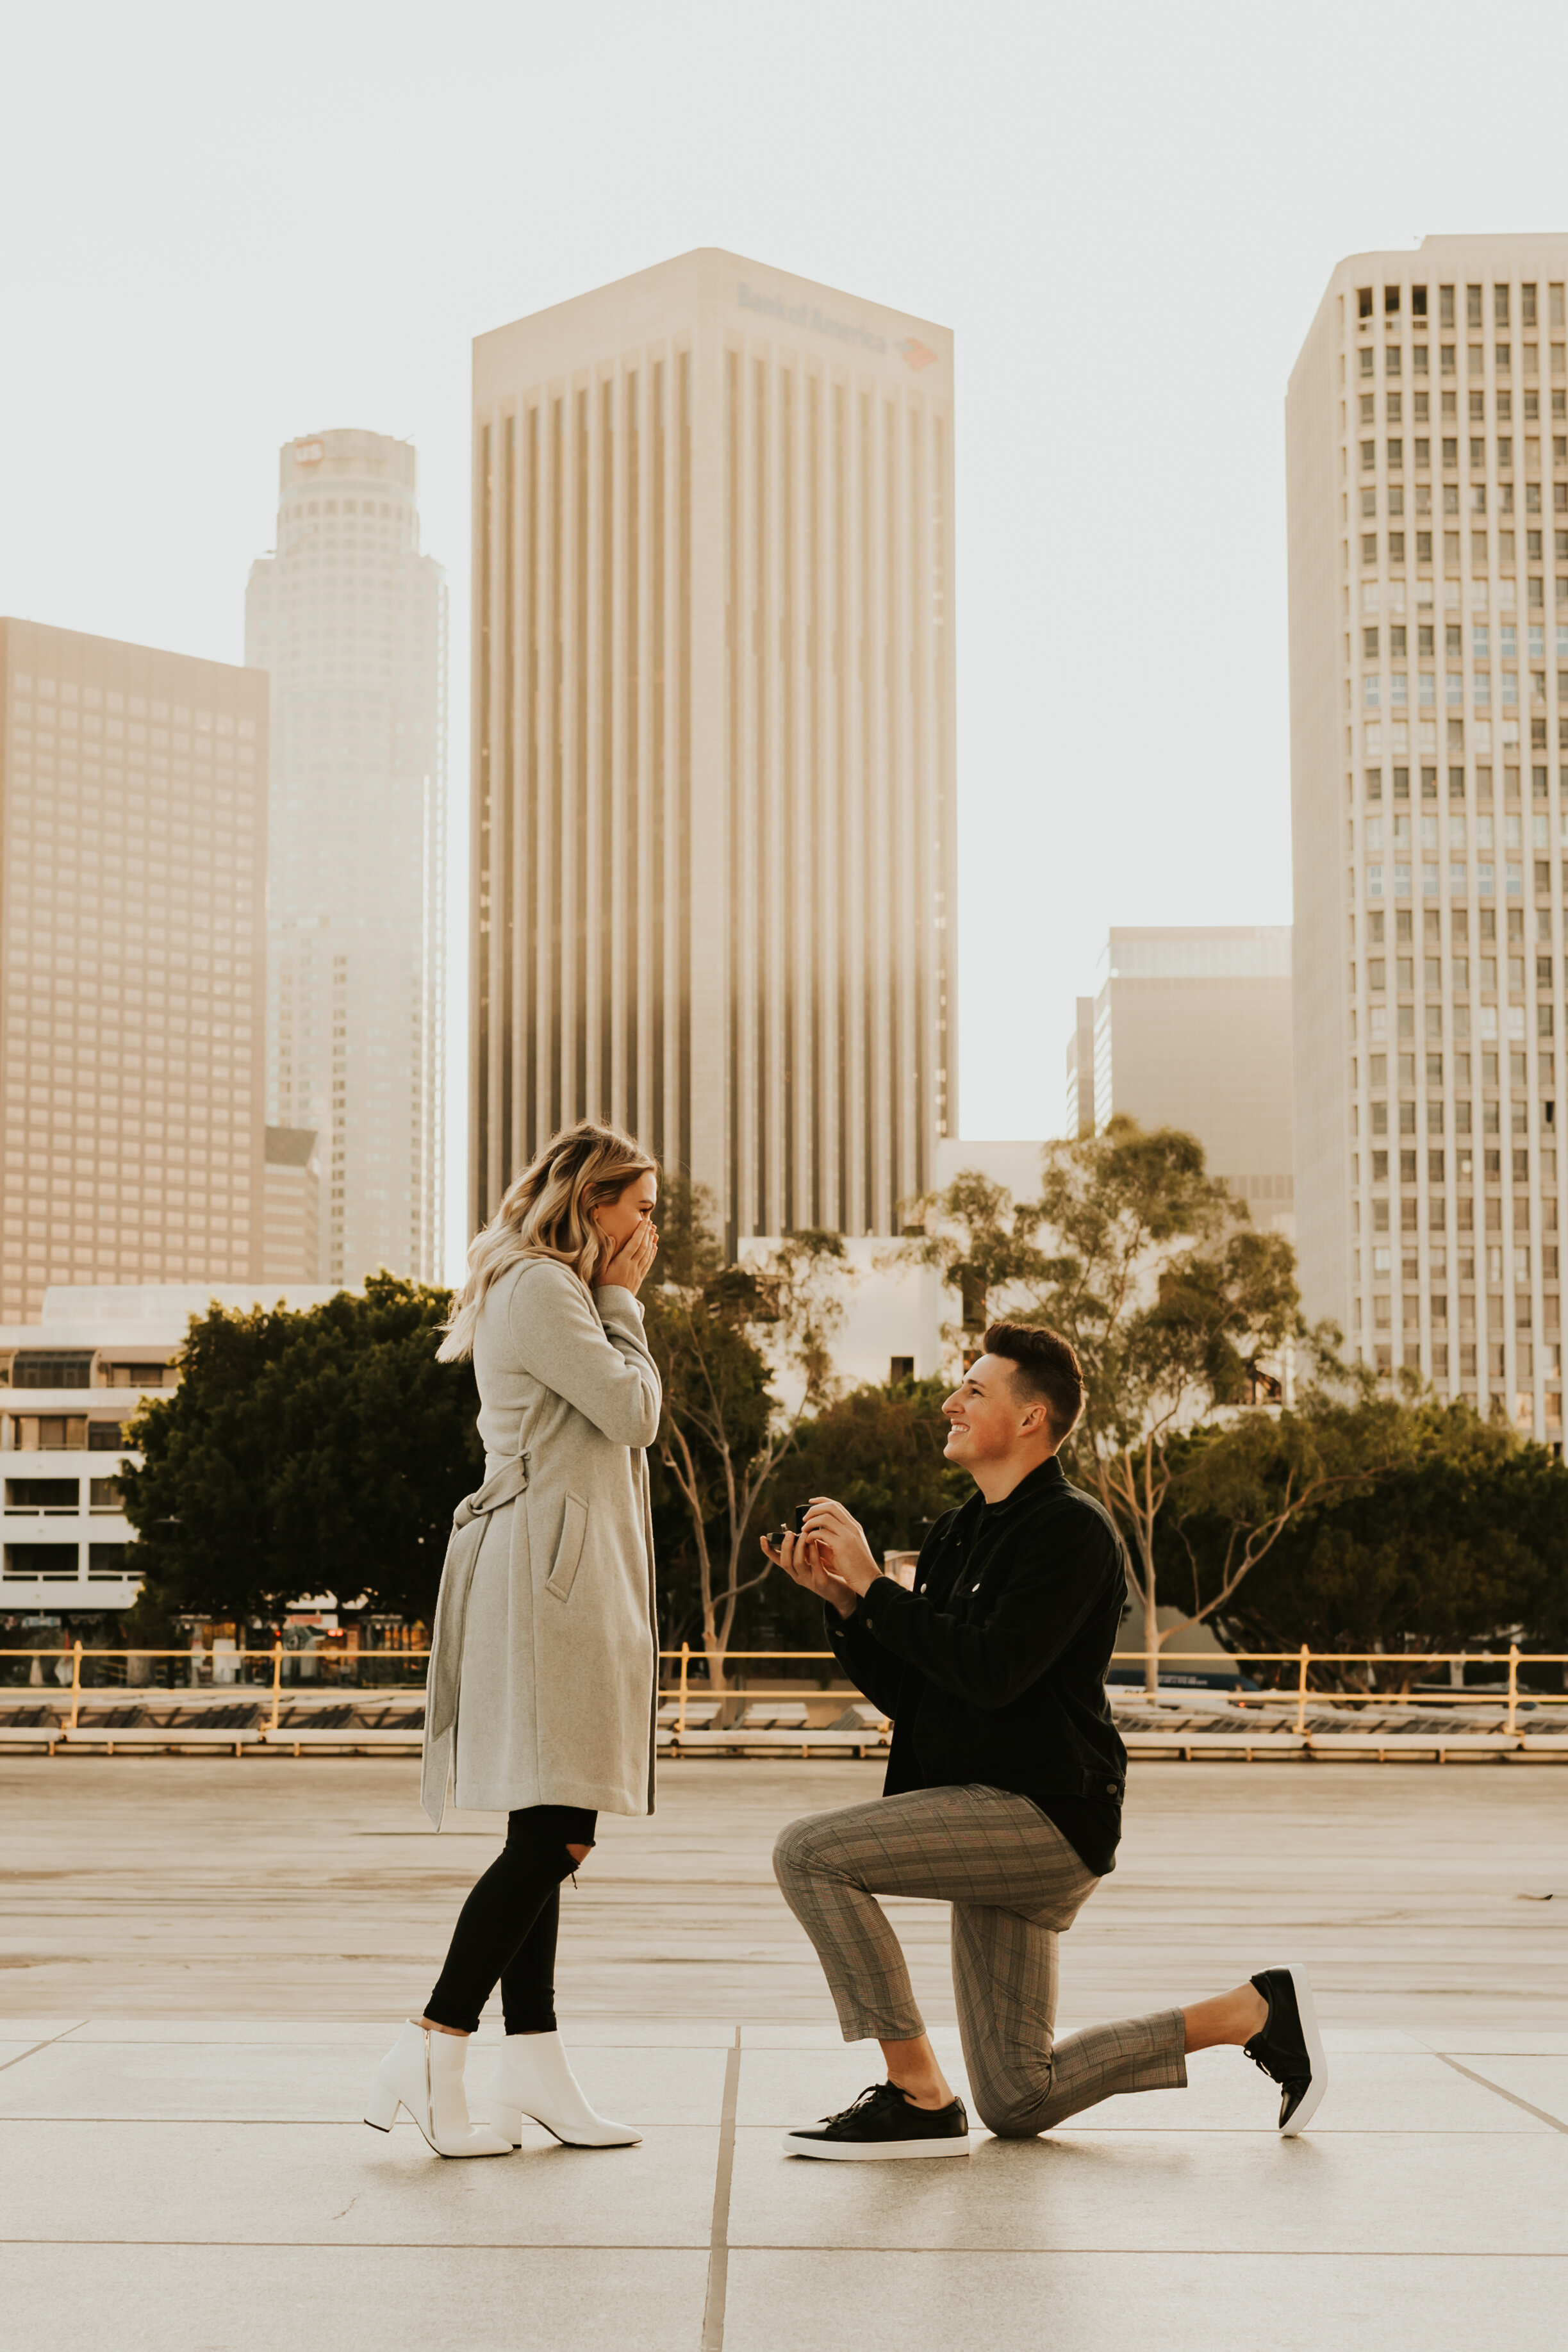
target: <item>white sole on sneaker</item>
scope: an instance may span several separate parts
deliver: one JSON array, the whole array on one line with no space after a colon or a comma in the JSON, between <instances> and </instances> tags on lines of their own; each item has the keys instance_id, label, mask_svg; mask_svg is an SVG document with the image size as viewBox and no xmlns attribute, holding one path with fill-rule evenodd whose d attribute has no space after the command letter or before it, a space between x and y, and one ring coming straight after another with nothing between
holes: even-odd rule
<instances>
[{"instance_id":1,"label":"white sole on sneaker","mask_svg":"<svg viewBox=\"0 0 1568 2352\"><path fill-rule=\"evenodd\" d=\"M785 2133L782 2141L784 2152L789 2156L836 2161L858 2161L963 2157L969 2155L970 2135L902 2142L833 2142L804 2139L793 2133Z\"/></svg>"},{"instance_id":2,"label":"white sole on sneaker","mask_svg":"<svg viewBox=\"0 0 1568 2352\"><path fill-rule=\"evenodd\" d=\"M1307 2125L1319 2107L1327 2087L1327 2067L1309 1976L1302 1963L1285 1964L1285 1972L1290 1975L1311 2069L1311 2080L1306 2094L1290 2119L1281 2128L1281 2137L1296 2137Z\"/></svg>"}]
</instances>

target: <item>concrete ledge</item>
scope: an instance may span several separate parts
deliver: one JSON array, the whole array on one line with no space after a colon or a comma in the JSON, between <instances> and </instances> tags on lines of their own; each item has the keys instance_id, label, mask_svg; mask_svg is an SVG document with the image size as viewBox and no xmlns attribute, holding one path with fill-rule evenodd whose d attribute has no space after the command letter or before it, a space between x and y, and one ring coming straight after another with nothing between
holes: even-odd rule
<instances>
[{"instance_id":1,"label":"concrete ledge","mask_svg":"<svg viewBox=\"0 0 1568 2352\"><path fill-rule=\"evenodd\" d=\"M322 1728L280 1726L276 1731L265 1727L258 1735L263 1744L270 1748L290 1748L297 1756L302 1748L355 1749L389 1748L406 1753L419 1752L423 1743L423 1727L404 1730L391 1727L359 1728L350 1726Z\"/></svg>"},{"instance_id":2,"label":"concrete ledge","mask_svg":"<svg viewBox=\"0 0 1568 2352\"><path fill-rule=\"evenodd\" d=\"M240 1727L212 1728L190 1726L96 1727L79 1725L74 1728L67 1727L54 1736L71 1748L103 1749L111 1754L115 1748L151 1749L184 1747L231 1748L237 1754L246 1747L260 1745L262 1735L258 1729Z\"/></svg>"},{"instance_id":3,"label":"concrete ledge","mask_svg":"<svg viewBox=\"0 0 1568 2352\"><path fill-rule=\"evenodd\" d=\"M1308 1734L1308 1742L1313 1753L1423 1753L1440 1757L1448 1753L1507 1753L1519 1749L1521 1735L1502 1733L1406 1734L1369 1731L1362 1733Z\"/></svg>"},{"instance_id":4,"label":"concrete ledge","mask_svg":"<svg viewBox=\"0 0 1568 2352\"><path fill-rule=\"evenodd\" d=\"M1174 1730L1165 1733L1150 1730L1123 1730L1121 1735L1129 1756L1198 1752L1249 1756L1254 1751L1302 1753L1308 1746L1308 1735L1291 1732L1271 1731L1249 1734L1244 1730L1215 1732L1185 1732Z\"/></svg>"},{"instance_id":5,"label":"concrete ledge","mask_svg":"<svg viewBox=\"0 0 1568 2352\"><path fill-rule=\"evenodd\" d=\"M809 1727L747 1730L744 1725L723 1730L689 1730L679 1736L666 1727L660 1727L659 1752L670 1756L704 1751L799 1751L801 1755L885 1755L890 1743L890 1734L872 1728L857 1731L812 1730Z\"/></svg>"}]
</instances>

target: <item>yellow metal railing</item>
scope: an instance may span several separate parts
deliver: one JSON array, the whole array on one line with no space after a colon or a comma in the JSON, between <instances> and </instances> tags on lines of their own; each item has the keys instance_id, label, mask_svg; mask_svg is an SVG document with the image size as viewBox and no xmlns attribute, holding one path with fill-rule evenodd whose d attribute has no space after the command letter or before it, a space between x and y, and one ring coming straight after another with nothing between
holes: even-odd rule
<instances>
[{"instance_id":1,"label":"yellow metal railing","mask_svg":"<svg viewBox=\"0 0 1568 2352\"><path fill-rule=\"evenodd\" d=\"M16 1657L58 1661L68 1655L71 1662L69 1728L78 1728L82 1685L83 1660L123 1660L168 1658L208 1667L222 1664L226 1680L209 1686L224 1689L232 1668L235 1691L244 1686L239 1679L253 1662L264 1660L270 1665L270 1732L277 1733L280 1715L285 1660L303 1654L287 1651L280 1641L261 1650L236 1646L233 1651L217 1653L206 1648L86 1647L78 1638L68 1647L0 1647L0 1659ZM363 1651L351 1653L316 1653L318 1659L329 1656L340 1671L342 1664L371 1660L423 1661L429 1651ZM60 1685L63 1701L67 1685Z\"/></svg>"},{"instance_id":2,"label":"yellow metal railing","mask_svg":"<svg viewBox=\"0 0 1568 2352\"><path fill-rule=\"evenodd\" d=\"M1273 1653L1226 1652L1218 1654L1238 1668L1269 1664L1295 1668L1293 1690L1285 1684L1237 1695L1239 1706L1276 1706L1288 1696L1295 1698L1297 1733L1304 1735L1308 1705L1328 1707L1364 1706L1451 1706L1485 1705L1495 1694L1461 1685L1389 1692L1315 1690L1310 1680L1313 1664L1335 1668L1354 1665L1422 1674L1440 1667L1499 1665L1506 1668L1506 1730L1515 1734L1521 1695L1531 1706L1568 1707L1568 1692L1520 1691L1520 1666L1568 1665L1568 1653L1527 1653L1512 1643L1507 1652L1478 1651L1430 1654L1314 1652L1308 1647ZM292 1654L279 1640L267 1648L215 1654L204 1648L86 1648L78 1638L68 1647L3 1647L0 1658L70 1659L69 1729L78 1727L84 1660L171 1658L210 1664L218 1657L238 1675L252 1660L270 1664L270 1733L278 1732L285 1659ZM675 1738L685 1736L693 1661L706 1663L706 1653L684 1642L679 1650L660 1650L659 1660L677 1665ZM1117 1651L1112 1663L1126 1668L1194 1664L1214 1668L1218 1653ZM833 1651L731 1651L725 1653L724 1666L759 1662L836 1664ZM340 1655L339 1664L392 1659L411 1664L428 1658L429 1651L366 1651Z\"/></svg>"},{"instance_id":3,"label":"yellow metal railing","mask_svg":"<svg viewBox=\"0 0 1568 2352\"><path fill-rule=\"evenodd\" d=\"M1223 1652L1222 1659L1239 1667L1270 1664L1295 1666L1296 1730L1303 1734L1308 1702L1324 1706L1383 1705L1484 1706L1489 1694L1459 1686L1416 1693L1314 1691L1310 1686L1310 1669L1314 1663L1334 1666L1367 1664L1386 1669L1418 1664L1422 1672L1439 1666L1500 1664L1507 1667L1506 1706L1508 1730L1514 1733L1520 1696L1519 1671L1521 1661L1531 1665L1568 1664L1568 1654L1522 1653L1516 1643L1505 1653L1470 1651L1438 1654L1312 1652L1308 1646L1277 1653ZM1152 1657L1156 1667L1191 1663L1214 1667L1217 1652L1115 1651L1112 1664L1145 1668ZM680 1651L660 1651L659 1657L679 1662L677 1738L685 1729L690 1662L705 1654L684 1643ZM731 1651L726 1652L725 1665L745 1660L776 1659L821 1662L835 1660L834 1652ZM1238 1698L1240 1705L1278 1704L1284 1692L1261 1688ZM1530 1692L1524 1694L1532 1705L1568 1706L1568 1693Z\"/></svg>"}]
</instances>

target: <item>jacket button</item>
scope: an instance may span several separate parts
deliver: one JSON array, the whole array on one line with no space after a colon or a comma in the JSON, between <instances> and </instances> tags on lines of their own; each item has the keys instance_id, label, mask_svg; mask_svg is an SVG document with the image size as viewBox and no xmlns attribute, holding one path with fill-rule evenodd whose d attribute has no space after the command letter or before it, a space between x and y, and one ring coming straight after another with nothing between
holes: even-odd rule
<instances>
[{"instance_id":1,"label":"jacket button","mask_svg":"<svg viewBox=\"0 0 1568 2352\"><path fill-rule=\"evenodd\" d=\"M1113 1783L1106 1783L1106 1792L1114 1795L1117 1793L1117 1784Z\"/></svg>"}]
</instances>

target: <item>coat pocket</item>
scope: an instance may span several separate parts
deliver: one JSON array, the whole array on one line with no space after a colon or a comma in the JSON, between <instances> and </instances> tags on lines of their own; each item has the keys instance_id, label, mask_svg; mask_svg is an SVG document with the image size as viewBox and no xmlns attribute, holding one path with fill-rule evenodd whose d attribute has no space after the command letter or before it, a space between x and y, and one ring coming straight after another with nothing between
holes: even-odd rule
<instances>
[{"instance_id":1,"label":"coat pocket","mask_svg":"<svg viewBox=\"0 0 1568 2352\"><path fill-rule=\"evenodd\" d=\"M562 1529L553 1567L545 1589L562 1602L569 1599L581 1558L588 1519L588 1504L575 1495L568 1494Z\"/></svg>"}]
</instances>

